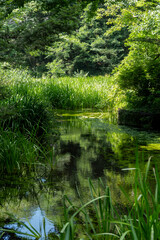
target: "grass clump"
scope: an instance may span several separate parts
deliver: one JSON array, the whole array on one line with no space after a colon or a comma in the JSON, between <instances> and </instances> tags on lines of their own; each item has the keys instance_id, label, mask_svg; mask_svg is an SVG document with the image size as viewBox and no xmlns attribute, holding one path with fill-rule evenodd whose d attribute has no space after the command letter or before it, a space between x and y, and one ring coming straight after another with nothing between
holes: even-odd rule
<instances>
[{"instance_id":1,"label":"grass clump","mask_svg":"<svg viewBox=\"0 0 160 240\"><path fill-rule=\"evenodd\" d=\"M22 133L32 133L36 130L37 137L43 135L47 130L50 125L51 116L50 112L46 103L43 98L41 100L40 89L40 83L35 79L29 75L27 71L8 69L4 74L3 80L5 83L5 87L9 86L10 95L6 96L0 104L0 124L3 129L11 129L14 131L19 131ZM52 118L53 120L53 115Z\"/></svg>"},{"instance_id":2,"label":"grass clump","mask_svg":"<svg viewBox=\"0 0 160 240\"><path fill-rule=\"evenodd\" d=\"M11 130L1 130L0 135L0 172L4 174L4 172L8 173L21 171L22 167L22 165L32 166L32 165L38 157L39 149L38 145L37 145L30 139L28 139L23 135L19 132L14 132Z\"/></svg>"},{"instance_id":3,"label":"grass clump","mask_svg":"<svg viewBox=\"0 0 160 240\"><path fill-rule=\"evenodd\" d=\"M0 162L1 170L8 172L20 171L25 165L30 166L36 163L38 158L40 159L39 154L45 155L44 151L47 151L43 144L43 143L47 143L47 130L49 130L51 126L51 114L47 109L44 103L35 96L21 96L17 95L16 97L12 96L8 101L7 100L2 108L1 106L0 115L1 116L0 123L1 127L0 132ZM53 130L49 132L53 132Z\"/></svg>"},{"instance_id":4,"label":"grass clump","mask_svg":"<svg viewBox=\"0 0 160 240\"><path fill-rule=\"evenodd\" d=\"M17 130L23 133L25 132L29 133L30 132L32 133L35 128L36 130L37 137L43 134L46 130L48 126L50 118L49 117L49 113L46 108L45 104L36 97L28 96L22 96L16 95L18 96L12 96L4 106L1 110L0 115L1 113L1 126L5 129L9 128L13 130L13 131Z\"/></svg>"},{"instance_id":5,"label":"grass clump","mask_svg":"<svg viewBox=\"0 0 160 240\"><path fill-rule=\"evenodd\" d=\"M20 170L23 165L32 163L36 162L39 152L43 152L45 148L41 144L47 139L46 136L47 131L50 129L52 121L54 119L53 115L49 110L48 106L45 101L40 99L39 93L39 87L35 79L31 78L26 71L16 70L12 70L0 71L0 76L4 83L6 89L10 88L9 89L9 93L1 100L0 105L0 162L1 170L8 172L16 171Z\"/></svg>"}]
</instances>

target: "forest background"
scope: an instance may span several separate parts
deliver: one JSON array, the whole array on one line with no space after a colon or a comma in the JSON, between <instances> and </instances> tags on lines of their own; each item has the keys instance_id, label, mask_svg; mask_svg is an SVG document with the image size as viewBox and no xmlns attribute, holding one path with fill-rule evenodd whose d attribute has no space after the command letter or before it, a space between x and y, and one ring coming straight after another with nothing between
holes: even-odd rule
<instances>
[{"instance_id":1,"label":"forest background","mask_svg":"<svg viewBox=\"0 0 160 240\"><path fill-rule=\"evenodd\" d=\"M65 76L95 76L111 74L114 78L120 89L124 90L129 108L141 108L150 109L158 111L160 100L160 86L159 82L160 64L160 54L159 50L160 42L160 6L158 0L123 0L116 1L112 0L104 1L59 1L55 0L39 1L0 0L0 18L1 22L0 27L0 60L2 69L28 69L31 75L37 77L44 75L60 77Z\"/></svg>"}]
</instances>

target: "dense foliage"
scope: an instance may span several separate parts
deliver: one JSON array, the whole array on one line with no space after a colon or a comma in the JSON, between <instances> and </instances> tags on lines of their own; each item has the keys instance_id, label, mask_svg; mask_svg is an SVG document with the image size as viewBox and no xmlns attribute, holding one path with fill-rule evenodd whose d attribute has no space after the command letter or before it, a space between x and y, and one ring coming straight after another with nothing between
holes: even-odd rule
<instances>
[{"instance_id":1,"label":"dense foliage","mask_svg":"<svg viewBox=\"0 0 160 240\"><path fill-rule=\"evenodd\" d=\"M55 128L53 109L57 108L64 109L78 109L89 108L113 111L126 106L131 109L137 109L154 112L160 111L160 0L45 0L0 0L0 167L1 171L7 174L23 172L24 166L31 167L36 163L43 162L48 156L47 147L50 143L50 137L55 140L59 133L50 130ZM88 237L93 238L109 234L123 240L128 235L132 239L158 239L160 235L159 226L159 181L158 170L154 170L156 187L154 196L147 181L150 162L148 163L144 178L141 174L137 164L135 178L135 202L124 218L117 216L120 220L116 223L112 212L113 208L108 187L104 199L107 199L102 203L99 191L95 200L94 186L90 183L92 200L75 212L69 212L72 206L65 210L68 214L60 239L74 239L75 229L74 225L75 221L74 217L81 212L87 221L83 221L84 235L89 230ZM88 213L83 210L92 202L96 208L98 218L92 225ZM101 208L97 211L96 200ZM99 222L101 232L97 231ZM112 220L112 228L109 226ZM137 194L140 189L140 195Z\"/></svg>"},{"instance_id":2,"label":"dense foliage","mask_svg":"<svg viewBox=\"0 0 160 240\"><path fill-rule=\"evenodd\" d=\"M77 28L80 19L79 17L83 9L90 0L86 1L72 1L74 0L67 1L63 0L59 1L55 0L47 1L37 1L39 0L31 1L27 0L22 1L16 0L9 0L7 1L0 1L0 18L1 22L0 27L0 50L1 56L0 61L9 63L13 65L29 66L33 70L39 70L38 65L45 69L45 48L50 45L58 39L60 33L66 33L68 34L72 31ZM94 0L92 4L92 7L90 11L91 16L99 1Z\"/></svg>"},{"instance_id":3,"label":"dense foliage","mask_svg":"<svg viewBox=\"0 0 160 240\"><path fill-rule=\"evenodd\" d=\"M91 5L89 5L85 10L83 15L81 17L80 27L70 36L62 34L60 37L60 41L55 42L48 50L49 51L48 55L53 61L48 64L49 69L52 74L57 76L70 75L84 74L86 73L90 75L104 75L112 72L112 71L119 62L123 59L127 52L127 49L124 45L124 41L127 37L128 33L125 28L120 31L116 31L110 36L106 38L106 31L111 27L105 23L109 22L108 21L108 17L104 15L101 17L97 11L96 15L88 22L88 12L90 11Z\"/></svg>"},{"instance_id":4,"label":"dense foliage","mask_svg":"<svg viewBox=\"0 0 160 240\"><path fill-rule=\"evenodd\" d=\"M120 0L115 2L114 0L98 1L67 1L63 0L59 1L53 0L49 1L29 1L9 0L0 2L1 9L0 14L1 23L0 26L0 51L1 55L0 60L4 68L11 66L18 66L29 67L35 75L39 75L49 70L52 75L60 76L71 75L79 76L88 75L104 75L110 73L115 69L115 78L121 89L125 90L129 107L135 108L139 108L143 107L153 109L158 109L160 100L160 87L159 83L160 59L160 26L159 1L155 0L147 1L141 0L135 1L131 0L125 1ZM95 8L98 7L94 15ZM124 47L124 41L126 41L126 45Z\"/></svg>"},{"instance_id":5,"label":"dense foliage","mask_svg":"<svg viewBox=\"0 0 160 240\"><path fill-rule=\"evenodd\" d=\"M128 56L124 59L120 65L117 70L116 78L119 83L121 88L128 90L127 94L129 105L129 107L136 108L140 108L144 107L158 110L159 108L160 98L159 93L160 87L159 82L160 74L159 76L160 68L160 6L159 1L154 0L148 1L144 1L140 0L135 2L136 1L119 1L119 4L108 4L106 14L112 17L110 21L113 23L113 27L109 30L108 34L113 33L111 32L126 26L130 33L127 43L129 47L129 52Z\"/></svg>"}]
</instances>

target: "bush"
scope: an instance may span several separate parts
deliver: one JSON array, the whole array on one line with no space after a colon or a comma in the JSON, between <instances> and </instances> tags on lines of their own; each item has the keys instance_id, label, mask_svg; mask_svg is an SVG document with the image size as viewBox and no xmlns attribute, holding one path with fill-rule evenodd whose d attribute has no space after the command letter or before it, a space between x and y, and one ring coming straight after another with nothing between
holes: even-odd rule
<instances>
[{"instance_id":1,"label":"bush","mask_svg":"<svg viewBox=\"0 0 160 240\"><path fill-rule=\"evenodd\" d=\"M151 56L146 57L144 53L137 46L137 50L132 50L129 54L116 70L117 70L117 72L115 76L122 90L127 90L126 93L128 103L128 107L129 106L133 108L138 107L154 109L159 108L157 104L158 99L160 96L160 85L159 81L160 73L159 75L160 69L160 59L155 59L154 54L153 54L152 58Z\"/></svg>"}]
</instances>

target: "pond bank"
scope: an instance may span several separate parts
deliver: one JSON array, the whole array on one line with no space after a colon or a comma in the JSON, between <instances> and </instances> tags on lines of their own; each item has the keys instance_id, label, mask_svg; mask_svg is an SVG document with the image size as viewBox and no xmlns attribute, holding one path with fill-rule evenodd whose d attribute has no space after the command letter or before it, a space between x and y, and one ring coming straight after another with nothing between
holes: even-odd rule
<instances>
[{"instance_id":1,"label":"pond bank","mask_svg":"<svg viewBox=\"0 0 160 240\"><path fill-rule=\"evenodd\" d=\"M118 112L118 123L119 125L123 125L135 127L147 130L156 130L156 131L160 130L160 115L159 111L158 113L139 111L133 110L119 109Z\"/></svg>"}]
</instances>

